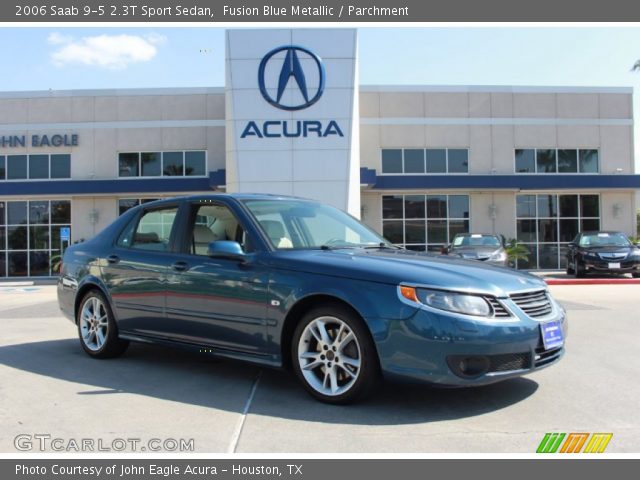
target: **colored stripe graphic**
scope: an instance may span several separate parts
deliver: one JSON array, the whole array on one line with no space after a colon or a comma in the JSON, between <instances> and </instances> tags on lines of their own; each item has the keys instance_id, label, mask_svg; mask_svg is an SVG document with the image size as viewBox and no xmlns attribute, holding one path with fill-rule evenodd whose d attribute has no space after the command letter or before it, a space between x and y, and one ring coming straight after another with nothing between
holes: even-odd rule
<instances>
[{"instance_id":1,"label":"colored stripe graphic","mask_svg":"<svg viewBox=\"0 0 640 480\"><path fill-rule=\"evenodd\" d=\"M536 451L536 453L556 453L560 445L566 434L564 433L546 433Z\"/></svg>"},{"instance_id":2,"label":"colored stripe graphic","mask_svg":"<svg viewBox=\"0 0 640 480\"><path fill-rule=\"evenodd\" d=\"M614 433L593 433L592 436L583 453L603 453L610 441Z\"/></svg>"},{"instance_id":3,"label":"colored stripe graphic","mask_svg":"<svg viewBox=\"0 0 640 480\"><path fill-rule=\"evenodd\" d=\"M567 438L562 447L559 453L580 453L582 448L589 436L589 433L570 433Z\"/></svg>"}]
</instances>

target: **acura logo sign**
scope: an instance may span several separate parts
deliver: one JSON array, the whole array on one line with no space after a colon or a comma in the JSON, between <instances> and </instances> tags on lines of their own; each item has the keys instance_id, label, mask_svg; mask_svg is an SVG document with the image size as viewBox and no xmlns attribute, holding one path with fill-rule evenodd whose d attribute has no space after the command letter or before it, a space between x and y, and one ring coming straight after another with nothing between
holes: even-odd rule
<instances>
[{"instance_id":1,"label":"acura logo sign","mask_svg":"<svg viewBox=\"0 0 640 480\"><path fill-rule=\"evenodd\" d=\"M321 58L306 48L298 46L291 45L276 48L267 53L260 62L258 74L258 80L260 92L266 101L275 107L283 110L292 111L308 108L319 100L323 93L325 81L325 69ZM285 52L284 59L280 67L277 85L267 85L265 75L268 66L279 59L274 58L279 52ZM292 81L299 91L303 100L300 104L283 101L283 96L288 86ZM308 78L317 79L317 85L310 89L308 85ZM276 89L275 97L268 91ZM316 72L310 69L317 69L317 76L312 75ZM311 59L311 62L307 61L302 62L301 60Z\"/></svg>"}]
</instances>

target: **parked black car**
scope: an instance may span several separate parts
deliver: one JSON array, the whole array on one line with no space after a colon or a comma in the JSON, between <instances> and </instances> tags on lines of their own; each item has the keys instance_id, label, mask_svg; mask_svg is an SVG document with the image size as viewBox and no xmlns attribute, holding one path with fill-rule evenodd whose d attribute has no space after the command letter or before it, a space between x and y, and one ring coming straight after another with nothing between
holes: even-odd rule
<instances>
[{"instance_id":1,"label":"parked black car","mask_svg":"<svg viewBox=\"0 0 640 480\"><path fill-rule=\"evenodd\" d=\"M508 256L505 247L503 238L497 235L489 234L465 233L463 234L456 234L451 244L444 248L442 253L445 254L471 260L478 260L494 266L508 266Z\"/></svg>"},{"instance_id":2,"label":"parked black car","mask_svg":"<svg viewBox=\"0 0 640 480\"><path fill-rule=\"evenodd\" d=\"M579 233L568 247L567 254L567 274L575 274L579 279L589 273L613 273L618 274L631 273L634 278L640 278L640 248L632 243L624 233L607 231Z\"/></svg>"}]
</instances>

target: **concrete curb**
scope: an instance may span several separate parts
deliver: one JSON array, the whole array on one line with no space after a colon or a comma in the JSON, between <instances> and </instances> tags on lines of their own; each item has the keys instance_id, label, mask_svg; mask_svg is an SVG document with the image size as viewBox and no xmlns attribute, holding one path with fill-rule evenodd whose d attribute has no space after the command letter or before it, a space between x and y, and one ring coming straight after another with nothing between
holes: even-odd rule
<instances>
[{"instance_id":1,"label":"concrete curb","mask_svg":"<svg viewBox=\"0 0 640 480\"><path fill-rule=\"evenodd\" d=\"M636 284L640 285L640 279L626 278L613 278L609 279L607 278L579 279L575 278L559 279L549 278L544 281L549 285L601 285L624 284Z\"/></svg>"}]
</instances>

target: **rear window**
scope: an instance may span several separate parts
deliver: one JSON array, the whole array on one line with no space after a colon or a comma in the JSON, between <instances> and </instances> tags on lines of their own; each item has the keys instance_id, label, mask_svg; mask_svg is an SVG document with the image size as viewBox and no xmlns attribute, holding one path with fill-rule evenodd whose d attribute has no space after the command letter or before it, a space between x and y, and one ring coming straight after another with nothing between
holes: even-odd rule
<instances>
[{"instance_id":1,"label":"rear window","mask_svg":"<svg viewBox=\"0 0 640 480\"><path fill-rule=\"evenodd\" d=\"M493 246L497 247L501 246L501 242L499 238L495 236L491 235L483 235L479 234L475 235L459 236L454 238L453 246Z\"/></svg>"}]
</instances>

